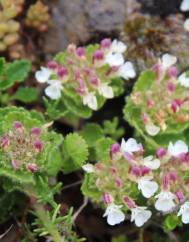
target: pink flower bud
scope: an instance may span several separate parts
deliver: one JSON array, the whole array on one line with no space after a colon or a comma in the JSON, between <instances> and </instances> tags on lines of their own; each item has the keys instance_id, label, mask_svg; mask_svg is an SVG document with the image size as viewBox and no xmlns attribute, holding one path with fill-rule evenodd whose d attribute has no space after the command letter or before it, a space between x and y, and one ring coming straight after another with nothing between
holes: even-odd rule
<instances>
[{"instance_id":1,"label":"pink flower bud","mask_svg":"<svg viewBox=\"0 0 189 242\"><path fill-rule=\"evenodd\" d=\"M99 61L104 59L104 54L102 50L96 50L94 54L93 55L93 60L98 60Z\"/></svg>"},{"instance_id":2,"label":"pink flower bud","mask_svg":"<svg viewBox=\"0 0 189 242\"><path fill-rule=\"evenodd\" d=\"M106 193L103 194L103 199L104 203L108 205L112 203L113 203L114 199L113 198L110 194Z\"/></svg>"},{"instance_id":3,"label":"pink flower bud","mask_svg":"<svg viewBox=\"0 0 189 242\"><path fill-rule=\"evenodd\" d=\"M142 172L140 167L136 166L133 166L130 171L131 173L132 174L138 177L141 176Z\"/></svg>"},{"instance_id":4,"label":"pink flower bud","mask_svg":"<svg viewBox=\"0 0 189 242\"><path fill-rule=\"evenodd\" d=\"M169 178L169 176L168 175L164 175L162 181L163 188L164 190L168 190L170 181Z\"/></svg>"},{"instance_id":5,"label":"pink flower bud","mask_svg":"<svg viewBox=\"0 0 189 242\"><path fill-rule=\"evenodd\" d=\"M176 67L173 66L169 68L167 72L168 72L168 74L171 79L175 79L177 76L178 72L176 68Z\"/></svg>"},{"instance_id":6,"label":"pink flower bud","mask_svg":"<svg viewBox=\"0 0 189 242\"><path fill-rule=\"evenodd\" d=\"M180 106L181 106L182 102L181 100L177 99L173 100L173 101L171 105L172 111L175 113L178 111Z\"/></svg>"},{"instance_id":7,"label":"pink flower bud","mask_svg":"<svg viewBox=\"0 0 189 242\"><path fill-rule=\"evenodd\" d=\"M167 84L167 90L171 92L175 92L176 88L176 86L173 82L169 81Z\"/></svg>"},{"instance_id":8,"label":"pink flower bud","mask_svg":"<svg viewBox=\"0 0 189 242\"><path fill-rule=\"evenodd\" d=\"M102 40L101 43L101 47L104 48L110 48L110 47L112 43L111 39L110 38L106 38Z\"/></svg>"},{"instance_id":9,"label":"pink flower bud","mask_svg":"<svg viewBox=\"0 0 189 242\"><path fill-rule=\"evenodd\" d=\"M133 200L127 196L124 196L123 201L124 199L124 201L127 205L129 209L131 209L136 207L136 205L134 201L135 200Z\"/></svg>"},{"instance_id":10,"label":"pink flower bud","mask_svg":"<svg viewBox=\"0 0 189 242\"><path fill-rule=\"evenodd\" d=\"M9 136L7 135L3 137L2 137L0 145L3 149L4 148L8 146L9 146L10 142Z\"/></svg>"},{"instance_id":11,"label":"pink flower bud","mask_svg":"<svg viewBox=\"0 0 189 242\"><path fill-rule=\"evenodd\" d=\"M116 185L118 188L122 187L123 183L120 177L116 177L115 181Z\"/></svg>"},{"instance_id":12,"label":"pink flower bud","mask_svg":"<svg viewBox=\"0 0 189 242\"><path fill-rule=\"evenodd\" d=\"M175 183L177 179L177 175L175 171L171 171L169 174L169 179Z\"/></svg>"},{"instance_id":13,"label":"pink flower bud","mask_svg":"<svg viewBox=\"0 0 189 242\"><path fill-rule=\"evenodd\" d=\"M79 79L79 88L78 86L77 91L80 96L84 96L85 95L87 91L87 87L83 79Z\"/></svg>"},{"instance_id":14,"label":"pink flower bud","mask_svg":"<svg viewBox=\"0 0 189 242\"><path fill-rule=\"evenodd\" d=\"M41 152L43 148L43 144L42 141L38 140L37 139L34 143L34 146L37 151Z\"/></svg>"},{"instance_id":15,"label":"pink flower bud","mask_svg":"<svg viewBox=\"0 0 189 242\"><path fill-rule=\"evenodd\" d=\"M146 113L142 113L141 117L142 115L142 119L144 123L145 124L149 123L150 120L148 114Z\"/></svg>"},{"instance_id":16,"label":"pink flower bud","mask_svg":"<svg viewBox=\"0 0 189 242\"><path fill-rule=\"evenodd\" d=\"M55 61L50 61L47 63L47 67L52 70L56 70L58 67L58 63Z\"/></svg>"},{"instance_id":17,"label":"pink flower bud","mask_svg":"<svg viewBox=\"0 0 189 242\"><path fill-rule=\"evenodd\" d=\"M15 121L13 125L15 129L22 129L23 128L23 124L21 122L17 121Z\"/></svg>"},{"instance_id":18,"label":"pink flower bud","mask_svg":"<svg viewBox=\"0 0 189 242\"><path fill-rule=\"evenodd\" d=\"M156 152L157 157L160 158L162 158L165 154L166 156L167 150L162 147L160 147Z\"/></svg>"},{"instance_id":19,"label":"pink flower bud","mask_svg":"<svg viewBox=\"0 0 189 242\"><path fill-rule=\"evenodd\" d=\"M41 133L41 129L37 127L35 127L31 129L31 134L37 136L39 136Z\"/></svg>"},{"instance_id":20,"label":"pink flower bud","mask_svg":"<svg viewBox=\"0 0 189 242\"><path fill-rule=\"evenodd\" d=\"M141 172L142 172L142 176L144 176L150 172L152 170L150 168L146 167L142 167Z\"/></svg>"},{"instance_id":21,"label":"pink flower bud","mask_svg":"<svg viewBox=\"0 0 189 242\"><path fill-rule=\"evenodd\" d=\"M117 168L113 166L110 168L112 174L115 175L117 172Z\"/></svg>"},{"instance_id":22,"label":"pink flower bud","mask_svg":"<svg viewBox=\"0 0 189 242\"><path fill-rule=\"evenodd\" d=\"M29 163L27 166L27 168L30 172L35 173L38 169L37 165L34 163Z\"/></svg>"},{"instance_id":23,"label":"pink flower bud","mask_svg":"<svg viewBox=\"0 0 189 242\"><path fill-rule=\"evenodd\" d=\"M117 157L115 156L120 153L120 145L117 143L113 144L112 143L110 150L110 156L112 160Z\"/></svg>"},{"instance_id":24,"label":"pink flower bud","mask_svg":"<svg viewBox=\"0 0 189 242\"><path fill-rule=\"evenodd\" d=\"M148 101L147 99L147 104L148 108L150 108L154 107L155 103L154 100L150 99Z\"/></svg>"},{"instance_id":25,"label":"pink flower bud","mask_svg":"<svg viewBox=\"0 0 189 242\"><path fill-rule=\"evenodd\" d=\"M102 170L103 168L103 164L99 162L95 164L96 169L98 170Z\"/></svg>"},{"instance_id":26,"label":"pink flower bud","mask_svg":"<svg viewBox=\"0 0 189 242\"><path fill-rule=\"evenodd\" d=\"M158 79L159 79L163 72L163 68L161 64L156 64L152 67L153 71L155 71L157 73Z\"/></svg>"},{"instance_id":27,"label":"pink flower bud","mask_svg":"<svg viewBox=\"0 0 189 242\"><path fill-rule=\"evenodd\" d=\"M66 76L68 75L68 70L64 67L60 67L58 70L58 76L62 79Z\"/></svg>"},{"instance_id":28,"label":"pink flower bud","mask_svg":"<svg viewBox=\"0 0 189 242\"><path fill-rule=\"evenodd\" d=\"M76 52L77 56L81 57L85 57L86 53L85 48L81 47L78 47L76 50Z\"/></svg>"},{"instance_id":29,"label":"pink flower bud","mask_svg":"<svg viewBox=\"0 0 189 242\"><path fill-rule=\"evenodd\" d=\"M179 203L183 201L185 199L184 195L182 191L177 191L175 194L177 198Z\"/></svg>"},{"instance_id":30,"label":"pink flower bud","mask_svg":"<svg viewBox=\"0 0 189 242\"><path fill-rule=\"evenodd\" d=\"M100 80L96 77L95 76L90 79L90 83L95 86L99 86L100 82Z\"/></svg>"},{"instance_id":31,"label":"pink flower bud","mask_svg":"<svg viewBox=\"0 0 189 242\"><path fill-rule=\"evenodd\" d=\"M21 161L17 160L13 159L15 160L11 160L13 161L11 162L14 169L17 170L19 169L21 165Z\"/></svg>"}]
</instances>

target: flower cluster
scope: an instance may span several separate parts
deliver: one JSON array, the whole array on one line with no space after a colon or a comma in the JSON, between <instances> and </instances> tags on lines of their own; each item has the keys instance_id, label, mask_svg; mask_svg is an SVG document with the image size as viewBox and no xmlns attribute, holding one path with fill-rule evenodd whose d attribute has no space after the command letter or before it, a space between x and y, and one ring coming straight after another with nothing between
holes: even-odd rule
<instances>
[{"instance_id":1,"label":"flower cluster","mask_svg":"<svg viewBox=\"0 0 189 242\"><path fill-rule=\"evenodd\" d=\"M177 68L173 65L177 62L177 58L169 54L165 54L153 68L150 74L151 76L150 82L146 88L145 92L136 86L136 87L131 95L131 100L132 104L139 109L140 113L140 124L142 120L143 125L143 129L151 136L155 136L161 132L170 132L171 129L177 129L175 128L184 129L189 120L188 95L189 79L186 72L177 77ZM145 85L147 80L141 78L141 85ZM147 74L145 78L148 78Z\"/></svg>"},{"instance_id":2,"label":"flower cluster","mask_svg":"<svg viewBox=\"0 0 189 242\"><path fill-rule=\"evenodd\" d=\"M60 99L65 89L69 89L74 90L74 93L80 96L83 104L96 111L99 107L98 100L98 96L109 99L114 97L114 91L112 86L114 78L121 77L125 79L134 78L135 76L135 71L131 62L124 62L123 54L128 46L117 40L112 41L109 39L102 40L100 45L89 46L85 48L83 47L77 47L73 44L68 46L66 51L58 56L55 60L48 62L47 67L41 67L41 70L36 72L36 78L38 82L49 84L45 90L45 94L52 100Z\"/></svg>"},{"instance_id":3,"label":"flower cluster","mask_svg":"<svg viewBox=\"0 0 189 242\"><path fill-rule=\"evenodd\" d=\"M11 167L15 169L16 170L26 170L33 173L42 168L43 167L38 167L39 165L35 163L37 159L43 151L44 145L42 139L42 129L37 127L33 127L28 131L21 122L17 121L15 121L12 128L5 134L1 137L0 142L0 150L4 153L2 153L4 158L7 162L9 167Z\"/></svg>"},{"instance_id":4,"label":"flower cluster","mask_svg":"<svg viewBox=\"0 0 189 242\"><path fill-rule=\"evenodd\" d=\"M131 138L126 141L123 138L121 145L117 144L112 144L110 151L110 160L96 163L95 165L89 164L84 165L83 168L88 173L88 175L93 177L93 186L96 186L101 195L101 199L106 207L106 210L104 215L107 219L108 224L113 225L118 224L126 219L125 212L130 209L131 215L131 223L133 220L138 228L148 221L152 214L150 207L154 206L157 211L171 213L173 208L177 205L181 205L177 215L181 217L183 223L189 223L189 202L185 202L185 196L189 193L188 179L187 175L189 170L189 151L188 147L183 141L179 140L174 143L170 142L167 149L163 148L158 149L155 156L150 155L146 157L144 155L144 150L142 145L137 143L135 139ZM141 194L145 198L141 200Z\"/></svg>"}]
</instances>

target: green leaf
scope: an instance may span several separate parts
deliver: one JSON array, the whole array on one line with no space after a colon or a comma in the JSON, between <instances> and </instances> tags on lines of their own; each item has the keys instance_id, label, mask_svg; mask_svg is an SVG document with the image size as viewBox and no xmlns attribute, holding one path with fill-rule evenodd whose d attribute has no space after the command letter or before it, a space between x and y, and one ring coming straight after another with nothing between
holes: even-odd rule
<instances>
[{"instance_id":1,"label":"green leaf","mask_svg":"<svg viewBox=\"0 0 189 242\"><path fill-rule=\"evenodd\" d=\"M63 165L62 163L63 171L66 173L68 173L79 169L84 164L87 159L88 155L88 147L85 140L78 134L76 133L71 134L67 135L65 139L62 147L63 155Z\"/></svg>"},{"instance_id":2,"label":"green leaf","mask_svg":"<svg viewBox=\"0 0 189 242\"><path fill-rule=\"evenodd\" d=\"M28 75L31 69L31 62L27 60L17 60L19 61L14 61L14 62L9 64L7 70L7 82L13 83L16 82L21 82L25 80L25 79Z\"/></svg>"},{"instance_id":3,"label":"green leaf","mask_svg":"<svg viewBox=\"0 0 189 242\"><path fill-rule=\"evenodd\" d=\"M37 88L27 87L20 87L12 97L12 99L14 99L20 101L24 103L31 103L37 101L39 96L39 90L35 89Z\"/></svg>"},{"instance_id":4,"label":"green leaf","mask_svg":"<svg viewBox=\"0 0 189 242\"><path fill-rule=\"evenodd\" d=\"M96 146L97 160L102 161L100 160L107 161L110 159L110 146L116 142L110 138L102 138L97 142Z\"/></svg>"},{"instance_id":5,"label":"green leaf","mask_svg":"<svg viewBox=\"0 0 189 242\"><path fill-rule=\"evenodd\" d=\"M164 223L165 229L166 229L170 231L174 230L179 224L181 224L180 218L176 215L168 215L165 220Z\"/></svg>"},{"instance_id":6,"label":"green leaf","mask_svg":"<svg viewBox=\"0 0 189 242\"><path fill-rule=\"evenodd\" d=\"M97 141L103 137L103 131L101 127L97 124L93 123L88 123L90 124L86 124L86 125L80 133L82 136L86 141L89 147L91 147L95 146Z\"/></svg>"}]
</instances>

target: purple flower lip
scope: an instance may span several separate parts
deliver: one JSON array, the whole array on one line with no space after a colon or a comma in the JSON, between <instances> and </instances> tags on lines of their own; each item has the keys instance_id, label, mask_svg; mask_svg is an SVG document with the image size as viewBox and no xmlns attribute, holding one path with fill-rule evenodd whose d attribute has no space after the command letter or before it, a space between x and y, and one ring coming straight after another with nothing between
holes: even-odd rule
<instances>
[{"instance_id":1,"label":"purple flower lip","mask_svg":"<svg viewBox=\"0 0 189 242\"><path fill-rule=\"evenodd\" d=\"M96 60L103 60L104 56L104 55L103 51L99 50L95 51L95 52L93 56L93 59Z\"/></svg>"},{"instance_id":2,"label":"purple flower lip","mask_svg":"<svg viewBox=\"0 0 189 242\"><path fill-rule=\"evenodd\" d=\"M167 150L162 147L160 147L156 152L157 157L160 158L162 158L165 154L166 156Z\"/></svg>"},{"instance_id":3,"label":"purple flower lip","mask_svg":"<svg viewBox=\"0 0 189 242\"><path fill-rule=\"evenodd\" d=\"M8 135L4 136L1 140L0 146L4 148L5 147L9 145L10 144L10 140Z\"/></svg>"},{"instance_id":4,"label":"purple flower lip","mask_svg":"<svg viewBox=\"0 0 189 242\"><path fill-rule=\"evenodd\" d=\"M34 163L30 163L27 165L27 169L33 173L35 173L38 169L37 165Z\"/></svg>"},{"instance_id":5,"label":"purple flower lip","mask_svg":"<svg viewBox=\"0 0 189 242\"><path fill-rule=\"evenodd\" d=\"M68 70L64 67L60 67L58 71L58 76L61 78L63 78L68 75Z\"/></svg>"}]
</instances>

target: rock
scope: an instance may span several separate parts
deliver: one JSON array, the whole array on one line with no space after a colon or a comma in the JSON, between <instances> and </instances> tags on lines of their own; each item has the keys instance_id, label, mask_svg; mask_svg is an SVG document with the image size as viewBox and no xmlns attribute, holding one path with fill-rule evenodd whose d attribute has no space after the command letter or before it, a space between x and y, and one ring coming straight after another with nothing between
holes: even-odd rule
<instances>
[{"instance_id":1,"label":"rock","mask_svg":"<svg viewBox=\"0 0 189 242\"><path fill-rule=\"evenodd\" d=\"M82 45L85 44L93 39L101 39L102 37L111 36L113 33L118 36L125 22L125 18L131 6L135 6L135 0L70 0L59 0L55 1L49 1L49 4L51 4L52 20L52 25L50 29L45 38L45 53L54 54L64 49L68 44L72 42L78 45Z\"/></svg>"}]
</instances>

